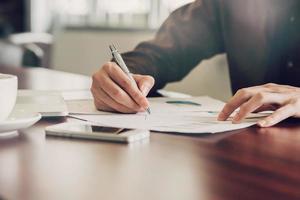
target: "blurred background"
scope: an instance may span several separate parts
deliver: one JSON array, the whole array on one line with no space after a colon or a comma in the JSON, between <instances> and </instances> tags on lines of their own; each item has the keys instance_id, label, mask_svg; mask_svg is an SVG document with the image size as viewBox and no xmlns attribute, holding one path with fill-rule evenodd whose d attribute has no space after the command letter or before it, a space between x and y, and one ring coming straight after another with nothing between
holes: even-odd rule
<instances>
[{"instance_id":1,"label":"blurred background","mask_svg":"<svg viewBox=\"0 0 300 200\"><path fill-rule=\"evenodd\" d=\"M115 43L121 52L128 51L135 47L141 41L151 39L154 35L156 31L172 11L188 3L194 2L193 0L0 0L0 64L18 67L25 66L45 67L69 72L78 73L90 76L95 71L100 68L102 64L110 59L110 53L108 49L108 44ZM173 83L168 85L166 89L195 95L209 95L224 100L228 99L231 94L226 58L223 54L212 59L203 62L180 83Z\"/></svg>"}]
</instances>

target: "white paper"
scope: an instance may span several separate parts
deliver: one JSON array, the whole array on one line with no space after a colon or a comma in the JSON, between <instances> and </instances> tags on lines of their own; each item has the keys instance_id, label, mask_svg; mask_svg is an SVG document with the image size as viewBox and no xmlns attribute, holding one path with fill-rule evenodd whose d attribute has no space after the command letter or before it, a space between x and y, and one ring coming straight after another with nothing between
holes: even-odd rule
<instances>
[{"instance_id":1,"label":"white paper","mask_svg":"<svg viewBox=\"0 0 300 200\"><path fill-rule=\"evenodd\" d=\"M145 113L129 114L123 114L103 112L97 111L94 107L92 102L87 100L78 104L82 103L81 108L86 106L85 110L80 111L87 111L90 109L91 113L77 112L81 115L72 115L72 117L88 121L95 124L109 126L128 128L148 129L153 131L185 133L213 133L234 130L248 127L255 124L259 117L265 116L268 114L253 114L243 122L239 124L234 124L230 121L221 122L216 120L219 112L225 104L221 101L208 97L194 97L192 98L177 99L175 98L149 98L151 109L151 114L149 115ZM195 103L201 104L201 106L180 104L171 104L165 102L176 101L178 100L194 102Z\"/></svg>"},{"instance_id":2,"label":"white paper","mask_svg":"<svg viewBox=\"0 0 300 200\"><path fill-rule=\"evenodd\" d=\"M65 101L74 100L82 100L93 99L93 97L90 91L88 90L68 90L66 91L62 91L61 93Z\"/></svg>"},{"instance_id":3,"label":"white paper","mask_svg":"<svg viewBox=\"0 0 300 200\"><path fill-rule=\"evenodd\" d=\"M230 121L220 122L216 120L216 117L204 117L197 115L182 116L178 115L151 115L147 116L139 114L134 115L86 115L74 116L74 117L86 120L91 123L105 126L109 126L127 128L148 129L153 131L166 132L189 133L214 133L227 131L239 129L248 127L255 124L255 121L251 120L244 122L240 124L234 124Z\"/></svg>"},{"instance_id":4,"label":"white paper","mask_svg":"<svg viewBox=\"0 0 300 200\"><path fill-rule=\"evenodd\" d=\"M163 113L169 114L171 113L176 114L180 114L180 115L184 112L204 112L202 111L219 112L225 104L223 102L209 97L203 96L204 97L181 98L167 98L163 97L155 98L149 98L150 105L151 109L151 114L165 114ZM95 115L112 114L110 113L97 110L94 104L92 99L83 99L81 100L70 100L66 101L68 108L69 114L78 114ZM186 101L200 104L201 106L190 105L180 104L175 104L165 103L171 101Z\"/></svg>"},{"instance_id":5,"label":"white paper","mask_svg":"<svg viewBox=\"0 0 300 200\"><path fill-rule=\"evenodd\" d=\"M104 112L97 110L93 102L93 100L88 99L86 100L70 100L66 101L66 102L68 109L69 114L79 114L92 115L96 115L111 114L107 112Z\"/></svg>"}]
</instances>

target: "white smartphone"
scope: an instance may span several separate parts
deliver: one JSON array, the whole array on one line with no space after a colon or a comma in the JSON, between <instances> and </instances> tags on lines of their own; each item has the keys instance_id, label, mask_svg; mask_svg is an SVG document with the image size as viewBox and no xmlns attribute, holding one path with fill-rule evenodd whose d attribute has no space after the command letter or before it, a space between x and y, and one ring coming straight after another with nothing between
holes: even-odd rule
<instances>
[{"instance_id":1,"label":"white smartphone","mask_svg":"<svg viewBox=\"0 0 300 200\"><path fill-rule=\"evenodd\" d=\"M150 134L149 130L135 129L128 129L112 127L99 126L86 123L72 123L63 123L46 127L45 132L46 130L46 135L66 137L74 138L87 139L100 140L116 142L123 142L128 143L148 138Z\"/></svg>"}]
</instances>

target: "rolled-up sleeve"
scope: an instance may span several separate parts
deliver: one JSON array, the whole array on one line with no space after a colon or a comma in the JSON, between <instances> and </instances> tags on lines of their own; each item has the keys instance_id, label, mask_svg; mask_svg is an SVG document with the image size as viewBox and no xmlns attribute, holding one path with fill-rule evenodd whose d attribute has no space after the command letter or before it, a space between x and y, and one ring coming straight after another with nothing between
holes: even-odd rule
<instances>
[{"instance_id":1,"label":"rolled-up sleeve","mask_svg":"<svg viewBox=\"0 0 300 200\"><path fill-rule=\"evenodd\" d=\"M155 79L156 83L155 82L154 90L164 87L166 83L180 80L192 70L201 60L209 58L224 51L223 44L222 34L218 9L218 6L215 0L198 0L174 11L162 25L153 40L140 43L134 50L123 54L124 59L131 71L135 73L152 75Z\"/></svg>"}]
</instances>

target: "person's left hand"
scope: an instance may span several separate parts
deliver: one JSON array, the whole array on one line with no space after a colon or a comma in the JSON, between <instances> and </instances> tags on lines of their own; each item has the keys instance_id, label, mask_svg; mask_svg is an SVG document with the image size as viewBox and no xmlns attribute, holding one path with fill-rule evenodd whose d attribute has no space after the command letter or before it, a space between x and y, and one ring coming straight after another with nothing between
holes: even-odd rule
<instances>
[{"instance_id":1,"label":"person's left hand","mask_svg":"<svg viewBox=\"0 0 300 200\"><path fill-rule=\"evenodd\" d=\"M232 98L224 107L218 116L218 120L223 121L227 120L230 115L238 108L240 108L238 112L234 115L233 119L233 123L239 123L249 114L253 112L259 112L269 110L274 110L274 113L267 117L261 120L256 123L261 127L269 127L276 124L285 119L289 117L300 117L300 88L285 85L281 85L269 83L264 85L246 88L239 90Z\"/></svg>"}]
</instances>

